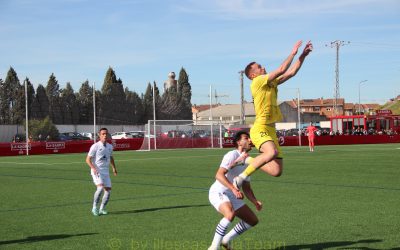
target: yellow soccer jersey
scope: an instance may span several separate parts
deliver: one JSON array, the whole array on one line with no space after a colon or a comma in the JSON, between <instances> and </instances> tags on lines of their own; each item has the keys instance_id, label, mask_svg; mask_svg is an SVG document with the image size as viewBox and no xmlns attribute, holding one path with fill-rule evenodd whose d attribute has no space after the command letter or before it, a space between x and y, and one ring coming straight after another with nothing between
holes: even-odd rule
<instances>
[{"instance_id":1,"label":"yellow soccer jersey","mask_svg":"<svg viewBox=\"0 0 400 250\"><path fill-rule=\"evenodd\" d=\"M252 80L251 86L251 91L254 103L256 118L254 125L265 125L273 123L282 120L282 115L277 103L277 95L278 91L277 87L278 83L278 80L268 81L268 74L258 76Z\"/></svg>"}]
</instances>

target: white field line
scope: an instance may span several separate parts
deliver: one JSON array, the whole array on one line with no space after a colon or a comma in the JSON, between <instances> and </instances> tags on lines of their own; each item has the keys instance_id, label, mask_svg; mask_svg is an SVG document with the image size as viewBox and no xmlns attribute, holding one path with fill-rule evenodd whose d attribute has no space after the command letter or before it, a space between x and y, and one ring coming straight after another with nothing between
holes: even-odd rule
<instances>
[{"instance_id":1,"label":"white field line","mask_svg":"<svg viewBox=\"0 0 400 250\"><path fill-rule=\"evenodd\" d=\"M181 159L193 159L197 158L216 157L223 157L222 153L215 154L196 156L180 156L162 157L136 158L121 160L115 159L116 163L117 162L144 161L153 160L158 160ZM63 162L55 163L33 162L26 162L6 161L4 162L0 161L0 168L3 164L26 165L45 165L49 166L58 165L83 164L86 164L83 158L82 161L74 162ZM365 149L356 150L352 149L346 149L345 152L365 152ZM118 153L116 154L121 155L125 155L131 152L125 151L117 151L112 154ZM287 154L303 152L302 150L295 150L293 151L287 151L283 154ZM387 151L391 149L386 148L382 149L378 148L375 148L374 151ZM341 151L339 147L334 149L330 149L326 153L330 154L330 151ZM252 152L250 155L254 157L259 154L256 152ZM63 153L59 155L51 155L57 157L64 156L68 156L68 154L64 155ZM392 150L400 149L400 148L392 148ZM321 150L320 153L324 153L324 150ZM50 158L47 155L42 157ZM304 145L303 149L308 149ZM187 150L190 151L192 150Z\"/></svg>"},{"instance_id":2,"label":"white field line","mask_svg":"<svg viewBox=\"0 0 400 250\"><path fill-rule=\"evenodd\" d=\"M220 154L215 154L217 155L212 155L192 156L178 156L168 157L148 158L136 158L132 159L120 160L115 159L116 163L121 162L138 161L157 160L182 159L183 158L189 159L192 158L202 158L218 156L218 157L222 157L222 155ZM31 162L16 162L10 161L4 162L0 162L0 164L4 164L25 165L49 165L47 166L56 165L60 165L81 164L86 164L84 160L83 161L75 162L69 162L51 163Z\"/></svg>"}]
</instances>

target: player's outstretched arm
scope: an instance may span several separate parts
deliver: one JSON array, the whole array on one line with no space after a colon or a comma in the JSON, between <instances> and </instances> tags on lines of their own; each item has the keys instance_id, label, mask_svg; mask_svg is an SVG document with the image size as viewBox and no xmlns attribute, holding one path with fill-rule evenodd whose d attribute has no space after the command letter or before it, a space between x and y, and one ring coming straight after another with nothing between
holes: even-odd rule
<instances>
[{"instance_id":1,"label":"player's outstretched arm","mask_svg":"<svg viewBox=\"0 0 400 250\"><path fill-rule=\"evenodd\" d=\"M294 58L302 44L302 41L300 40L298 41L297 41L292 50L290 54L280 66L279 68L274 71L270 72L268 77L268 81L272 81L286 72L291 64Z\"/></svg>"},{"instance_id":2,"label":"player's outstretched arm","mask_svg":"<svg viewBox=\"0 0 400 250\"><path fill-rule=\"evenodd\" d=\"M313 46L310 40L306 45L302 53L299 57L297 61L291 66L289 70L285 72L282 76L278 78L278 84L281 84L286 81L295 76L301 67L305 59L313 49Z\"/></svg>"},{"instance_id":3,"label":"player's outstretched arm","mask_svg":"<svg viewBox=\"0 0 400 250\"><path fill-rule=\"evenodd\" d=\"M239 191L241 190L236 189L230 181L226 178L225 174L226 174L228 170L224 168L220 167L217 172L215 177L218 181L231 190L236 197L237 198L239 199L243 199L243 194Z\"/></svg>"},{"instance_id":4,"label":"player's outstretched arm","mask_svg":"<svg viewBox=\"0 0 400 250\"><path fill-rule=\"evenodd\" d=\"M111 156L110 159L110 164L111 164L114 176L118 175L117 174L117 171L115 163L113 156Z\"/></svg>"},{"instance_id":5,"label":"player's outstretched arm","mask_svg":"<svg viewBox=\"0 0 400 250\"><path fill-rule=\"evenodd\" d=\"M262 202L258 201L256 198L250 185L250 182L245 181L244 183L243 181L243 186L242 186L244 194L248 200L249 199L256 207L256 208L258 211L262 209Z\"/></svg>"}]
</instances>

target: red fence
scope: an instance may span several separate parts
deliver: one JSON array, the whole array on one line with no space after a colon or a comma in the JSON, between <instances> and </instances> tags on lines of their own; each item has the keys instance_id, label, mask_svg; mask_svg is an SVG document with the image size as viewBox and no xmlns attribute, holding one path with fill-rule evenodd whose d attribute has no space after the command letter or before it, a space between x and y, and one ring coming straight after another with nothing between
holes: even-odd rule
<instances>
[{"instance_id":1,"label":"red fence","mask_svg":"<svg viewBox=\"0 0 400 250\"><path fill-rule=\"evenodd\" d=\"M391 143L400 143L400 135L395 135L391 136L387 135L343 135L339 136L315 136L315 145L334 145L357 144L368 144ZM93 141L67 141L65 142L33 142L28 145L29 149L29 154L33 155L38 154L71 153L77 153L88 152L90 147L93 143ZM209 138L157 138L157 149L188 148L207 148L212 146ZM26 143L0 143L0 156L5 156L26 155ZM143 143L143 138L134 138L132 139L125 139L111 140L114 146L114 150L136 150L140 149ZM299 141L297 136L288 136L286 137L279 137L280 145L285 146L299 146ZM223 147L233 147L232 138L224 138ZM301 140L301 144L304 146L308 145L308 137L302 135ZM219 139L214 139L214 147L218 147L219 143ZM154 142L152 138L151 143L153 149Z\"/></svg>"},{"instance_id":2,"label":"red fence","mask_svg":"<svg viewBox=\"0 0 400 250\"><path fill-rule=\"evenodd\" d=\"M33 155L38 154L70 153L77 153L88 152L94 141L63 141L59 142L33 142L28 144L29 154ZM26 155L26 143L0 143L0 156L5 156ZM112 140L113 145L115 150L136 150L140 149L143 142L143 138L135 138L133 139L126 139Z\"/></svg>"},{"instance_id":3,"label":"red fence","mask_svg":"<svg viewBox=\"0 0 400 250\"><path fill-rule=\"evenodd\" d=\"M315 145L337 145L358 144L370 144L393 143L400 143L400 135L341 135L339 136L315 136ZM298 136L286 136L284 137L279 137L279 141L281 146L299 146L299 140ZM232 138L224 138L224 147L233 147ZM308 136L301 136L301 145L308 145Z\"/></svg>"}]
</instances>

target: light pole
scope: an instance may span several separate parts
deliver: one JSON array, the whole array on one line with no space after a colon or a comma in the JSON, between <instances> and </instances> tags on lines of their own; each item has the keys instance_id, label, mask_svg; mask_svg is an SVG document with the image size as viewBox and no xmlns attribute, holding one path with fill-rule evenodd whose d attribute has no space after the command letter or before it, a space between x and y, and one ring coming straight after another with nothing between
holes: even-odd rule
<instances>
[{"instance_id":1,"label":"light pole","mask_svg":"<svg viewBox=\"0 0 400 250\"><path fill-rule=\"evenodd\" d=\"M244 125L245 123L245 117L244 100L244 95L243 84L244 86L243 81L243 77L244 71L242 70L238 72L240 75L240 82L241 98L241 112L240 121L241 125Z\"/></svg>"},{"instance_id":2,"label":"light pole","mask_svg":"<svg viewBox=\"0 0 400 250\"><path fill-rule=\"evenodd\" d=\"M361 106L360 97L360 93L361 85L367 81L368 80L364 80L360 82L359 83L359 99L358 112L359 116L361 113Z\"/></svg>"}]
</instances>

